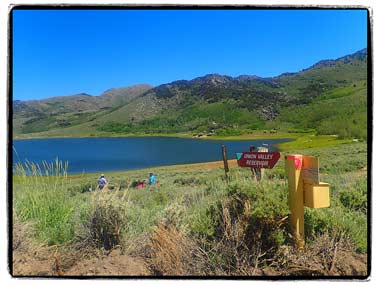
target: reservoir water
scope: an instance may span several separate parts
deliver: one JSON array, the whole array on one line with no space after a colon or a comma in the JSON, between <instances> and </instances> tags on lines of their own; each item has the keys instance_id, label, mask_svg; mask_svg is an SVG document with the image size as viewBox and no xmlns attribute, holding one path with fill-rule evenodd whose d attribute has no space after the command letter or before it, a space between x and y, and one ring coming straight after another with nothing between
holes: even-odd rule
<instances>
[{"instance_id":1,"label":"reservoir water","mask_svg":"<svg viewBox=\"0 0 380 285\"><path fill-rule=\"evenodd\" d=\"M222 144L226 145L228 158L231 159L236 158L236 152L249 151L250 145L261 146L266 143L271 151L276 151L276 144L283 142L290 141L290 139L272 139L231 141L175 138L171 137L128 137L126 138L67 138L45 139L35 139L17 140L13 141L13 163L24 162L27 160L31 162L38 163L55 161L57 158L63 162L68 161L68 173L72 174L77 173L84 173L103 172L119 170L139 169L156 166L191 163L204 162L222 160L221 151Z\"/></svg>"}]
</instances>

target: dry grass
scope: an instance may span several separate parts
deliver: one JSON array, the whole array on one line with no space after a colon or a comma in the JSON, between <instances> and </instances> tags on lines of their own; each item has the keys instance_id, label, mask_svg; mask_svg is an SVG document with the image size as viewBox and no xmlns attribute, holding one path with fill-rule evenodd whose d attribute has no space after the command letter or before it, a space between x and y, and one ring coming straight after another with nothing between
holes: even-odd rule
<instances>
[{"instance_id":1,"label":"dry grass","mask_svg":"<svg viewBox=\"0 0 380 285\"><path fill-rule=\"evenodd\" d=\"M200 248L195 241L185 235L174 227L170 226L158 225L154 232L150 236L149 242L150 264L151 269L156 275L173 276L182 276L203 275L207 275L207 265L206 267L207 256Z\"/></svg>"},{"instance_id":2,"label":"dry grass","mask_svg":"<svg viewBox=\"0 0 380 285\"><path fill-rule=\"evenodd\" d=\"M281 275L300 276L344 276L367 275L366 261L364 256L355 253L354 246L351 240L345 234L331 233L333 234L325 233L315 238L315 243L313 243L302 251L298 251L294 248L290 246L282 246L277 252L273 263L269 264Z\"/></svg>"},{"instance_id":3,"label":"dry grass","mask_svg":"<svg viewBox=\"0 0 380 285\"><path fill-rule=\"evenodd\" d=\"M219 257L219 261L215 264L215 273L219 275L253 276L263 274L259 268L265 261L268 251L261 239L262 233L265 230L264 225L256 224L260 227L254 227L251 217L251 210L252 204L250 200L244 197L235 197L227 200L222 204L219 220L219 224L216 235L217 239L213 243L210 254L212 254Z\"/></svg>"},{"instance_id":4,"label":"dry grass","mask_svg":"<svg viewBox=\"0 0 380 285\"><path fill-rule=\"evenodd\" d=\"M256 229L259 234L253 232L252 223L250 216L252 204L249 199L240 197L234 197L234 198L223 202L219 211L219 220L216 235L214 240L209 240L187 235L177 227L176 223L167 222L158 224L155 229L146 240L140 240L141 247L145 248L145 255L149 260L150 267L153 274L167 276L203 276L207 275L228 276L249 276L262 275L261 265L266 261L267 249L260 239L264 228Z\"/></svg>"},{"instance_id":5,"label":"dry grass","mask_svg":"<svg viewBox=\"0 0 380 285\"><path fill-rule=\"evenodd\" d=\"M118 187L115 191L111 193L107 186L101 191L97 191L93 193L92 208L90 219L88 226L88 233L93 243L94 243L100 248L104 248L105 250L109 250L117 246L122 244L122 238L121 231L126 222L126 211L125 204L121 203L125 199L124 195L121 200L118 198L120 187Z\"/></svg>"}]
</instances>

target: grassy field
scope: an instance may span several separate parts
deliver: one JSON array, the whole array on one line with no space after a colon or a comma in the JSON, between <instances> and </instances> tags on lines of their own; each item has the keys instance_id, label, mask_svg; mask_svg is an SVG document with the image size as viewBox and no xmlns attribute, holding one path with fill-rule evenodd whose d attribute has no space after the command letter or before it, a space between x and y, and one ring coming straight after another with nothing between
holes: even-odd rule
<instances>
[{"instance_id":1,"label":"grassy field","mask_svg":"<svg viewBox=\"0 0 380 285\"><path fill-rule=\"evenodd\" d=\"M237 168L235 161L230 161L230 180L225 179L222 162L160 167L149 169L105 173L109 183L109 191L95 191L97 174L66 175L67 167L58 161L41 166L30 164L16 167L13 178L13 220L22 223L32 223L33 238L36 242L62 249L70 245L86 244L86 248L108 251L121 247L124 254L141 257L148 266L151 275L300 275L304 276L327 275L366 275L366 267L357 260L362 260L367 251L367 143L342 141L330 136L315 137L310 136L282 145L282 157L274 169L265 171L265 180L255 184L248 169ZM289 227L288 190L285 176L283 154L296 153L319 156L322 181L330 184L331 207L324 209L305 209L306 251L301 254L294 248ZM149 172L155 172L160 183L141 189L131 188L132 181L147 179ZM347 255L352 259L354 271L347 269Z\"/></svg>"}]
</instances>

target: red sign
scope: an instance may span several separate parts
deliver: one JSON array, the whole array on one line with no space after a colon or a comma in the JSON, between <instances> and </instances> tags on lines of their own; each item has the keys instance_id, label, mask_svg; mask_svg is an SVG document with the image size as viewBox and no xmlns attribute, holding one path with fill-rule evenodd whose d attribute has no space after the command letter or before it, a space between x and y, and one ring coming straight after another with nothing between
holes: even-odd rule
<instances>
[{"instance_id":1,"label":"red sign","mask_svg":"<svg viewBox=\"0 0 380 285\"><path fill-rule=\"evenodd\" d=\"M237 156L238 160L238 164L240 167L261 168L273 168L279 159L280 157L280 153L278 152L245 152L241 153L238 153Z\"/></svg>"}]
</instances>

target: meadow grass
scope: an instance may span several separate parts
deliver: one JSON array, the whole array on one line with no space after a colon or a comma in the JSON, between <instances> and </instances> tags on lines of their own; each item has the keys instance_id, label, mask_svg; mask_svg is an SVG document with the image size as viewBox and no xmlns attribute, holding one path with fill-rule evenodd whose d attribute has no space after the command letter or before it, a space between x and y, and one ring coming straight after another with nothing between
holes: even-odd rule
<instances>
[{"instance_id":1,"label":"meadow grass","mask_svg":"<svg viewBox=\"0 0 380 285\"><path fill-rule=\"evenodd\" d=\"M277 147L282 151L288 151L314 149L331 147L352 142L352 140L348 139L338 139L337 136L329 135L325 135L305 134L300 134L293 136L294 140L278 144Z\"/></svg>"},{"instance_id":2,"label":"meadow grass","mask_svg":"<svg viewBox=\"0 0 380 285\"><path fill-rule=\"evenodd\" d=\"M56 244L70 241L74 236L74 222L72 218L75 208L75 203L68 194L67 189L69 180L67 174L67 169L68 165L57 160L50 163L45 162L41 165L30 162L23 164L17 164L14 169L13 182L14 187L13 192L13 207L18 218L22 221L32 220L35 224L37 238L51 244Z\"/></svg>"},{"instance_id":3,"label":"meadow grass","mask_svg":"<svg viewBox=\"0 0 380 285\"><path fill-rule=\"evenodd\" d=\"M225 273L237 272L247 264L258 264L268 266L267 260L275 259L278 249L292 244L289 225L288 191L284 168L284 162L282 158L273 169L265 171L265 179L256 184L249 169L230 167L229 180L225 179L223 167L201 168L197 165L191 166L171 166L129 171L122 171L106 173L111 191L88 191L95 188L96 174L90 174L67 176L67 167L57 161L53 164L45 163L42 167L32 163L25 165L16 165L13 177L13 206L17 217L24 221L34 221L37 238L51 244L63 244L79 239L90 241L96 246L108 249L118 245L128 248L136 246L136 241L143 237L152 236L158 238L157 233L165 234L176 233L186 240L196 243L207 256L207 268L216 274L221 271ZM332 238L338 234L346 236L354 244L356 252L367 252L367 216L368 212L367 175L367 144L360 142L326 146L324 138L320 138L324 147L292 150L292 152L319 157L320 163L321 180L330 184L331 207L324 209L310 209L305 207L305 224L306 244L312 246L321 235L327 234ZM132 188L131 183L135 180L147 179L148 172L155 172L160 183L140 189ZM290 152L288 149L282 156Z\"/></svg>"}]
</instances>

